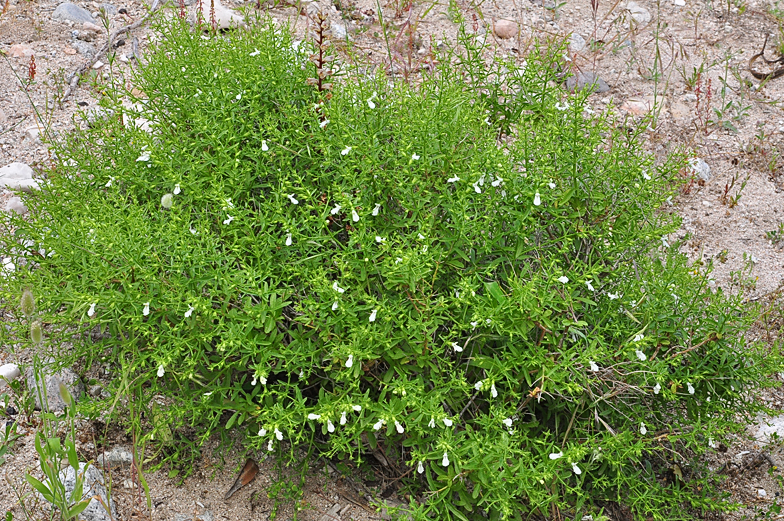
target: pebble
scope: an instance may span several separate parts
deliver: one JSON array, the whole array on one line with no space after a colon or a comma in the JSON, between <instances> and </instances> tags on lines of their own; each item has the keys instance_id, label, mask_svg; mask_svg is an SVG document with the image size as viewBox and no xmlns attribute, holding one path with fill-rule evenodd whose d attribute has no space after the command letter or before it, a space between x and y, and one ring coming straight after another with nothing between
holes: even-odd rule
<instances>
[{"instance_id":1,"label":"pebble","mask_svg":"<svg viewBox=\"0 0 784 521\"><path fill-rule=\"evenodd\" d=\"M99 60L100 61L96 61L92 68L96 70L99 69L104 66L104 63Z\"/></svg>"},{"instance_id":2,"label":"pebble","mask_svg":"<svg viewBox=\"0 0 784 521\"><path fill-rule=\"evenodd\" d=\"M572 33L569 37L568 42L568 47L570 51L575 52L579 52L583 51L586 47L586 42L584 38L580 34L576 33Z\"/></svg>"},{"instance_id":3,"label":"pebble","mask_svg":"<svg viewBox=\"0 0 784 521\"><path fill-rule=\"evenodd\" d=\"M501 39L509 39L515 37L518 33L518 26L515 22L508 20L502 20L504 19L494 22L493 29L494 33Z\"/></svg>"},{"instance_id":4,"label":"pebble","mask_svg":"<svg viewBox=\"0 0 784 521\"><path fill-rule=\"evenodd\" d=\"M118 8L112 4L108 3L103 3L99 6L99 10L103 10L106 14L108 16L114 16L118 14Z\"/></svg>"},{"instance_id":5,"label":"pebble","mask_svg":"<svg viewBox=\"0 0 784 521\"><path fill-rule=\"evenodd\" d=\"M651 21L652 17L649 11L632 0L626 4L626 9L630 14L633 20L640 24L645 24Z\"/></svg>"},{"instance_id":6,"label":"pebble","mask_svg":"<svg viewBox=\"0 0 784 521\"><path fill-rule=\"evenodd\" d=\"M757 492L757 496L761 498L763 498L767 496L767 493L765 489L758 489Z\"/></svg>"},{"instance_id":7,"label":"pebble","mask_svg":"<svg viewBox=\"0 0 784 521\"><path fill-rule=\"evenodd\" d=\"M626 111L635 115L642 116L652 111L655 105L653 97L644 97L642 98L629 98L622 104L621 108Z\"/></svg>"},{"instance_id":8,"label":"pebble","mask_svg":"<svg viewBox=\"0 0 784 521\"><path fill-rule=\"evenodd\" d=\"M16 364L7 364L0 366L0 390L7 385L6 381L7 382L13 381L21 375L19 368Z\"/></svg>"},{"instance_id":9,"label":"pebble","mask_svg":"<svg viewBox=\"0 0 784 521\"><path fill-rule=\"evenodd\" d=\"M703 159L699 158L691 158L689 162L693 172L699 176L702 180L706 182L710 180L711 176L711 168Z\"/></svg>"},{"instance_id":10,"label":"pebble","mask_svg":"<svg viewBox=\"0 0 784 521\"><path fill-rule=\"evenodd\" d=\"M34 55L35 51L30 47L24 44L15 44L10 47L9 52L9 56L13 58L28 58Z\"/></svg>"},{"instance_id":11,"label":"pebble","mask_svg":"<svg viewBox=\"0 0 784 521\"><path fill-rule=\"evenodd\" d=\"M10 198L6 204L5 208L6 212L14 212L20 215L24 215L28 212L27 208L19 197L15 196Z\"/></svg>"},{"instance_id":12,"label":"pebble","mask_svg":"<svg viewBox=\"0 0 784 521\"><path fill-rule=\"evenodd\" d=\"M340 40L346 39L347 35L347 31L346 27L343 23L332 21L330 28L333 38Z\"/></svg>"},{"instance_id":13,"label":"pebble","mask_svg":"<svg viewBox=\"0 0 784 521\"><path fill-rule=\"evenodd\" d=\"M70 22L81 24L85 22L95 23L96 21L90 12L83 8L69 2L66 2L59 5L53 12L52 17L55 20Z\"/></svg>"},{"instance_id":14,"label":"pebble","mask_svg":"<svg viewBox=\"0 0 784 521\"><path fill-rule=\"evenodd\" d=\"M219 0L201 0L201 5L202 11L208 24L210 23L210 13L211 7L214 1L215 20L218 29L227 29L239 27L245 27L244 17L241 14L222 5Z\"/></svg>"},{"instance_id":15,"label":"pebble","mask_svg":"<svg viewBox=\"0 0 784 521\"><path fill-rule=\"evenodd\" d=\"M77 39L71 40L71 46L80 54L90 59L95 55L96 51L95 47L90 44Z\"/></svg>"},{"instance_id":16,"label":"pebble","mask_svg":"<svg viewBox=\"0 0 784 521\"><path fill-rule=\"evenodd\" d=\"M92 498L86 509L80 513L78 517L80 521L111 521L111 519L117 519L117 514L115 504L113 498L107 499L107 495L102 474L96 467L83 463L79 463L79 473L84 475L84 484L83 493L80 499L85 499ZM76 476L74 467L69 466L59 472L58 478L63 484L68 498L74 492L76 485ZM103 505L109 504L111 515Z\"/></svg>"},{"instance_id":17,"label":"pebble","mask_svg":"<svg viewBox=\"0 0 784 521\"><path fill-rule=\"evenodd\" d=\"M577 74L571 76L566 79L566 88L570 91L581 91L587 86L591 86L592 92L603 93L609 91L610 89L609 85L599 76L591 72L578 72Z\"/></svg>"},{"instance_id":18,"label":"pebble","mask_svg":"<svg viewBox=\"0 0 784 521\"><path fill-rule=\"evenodd\" d=\"M24 163L15 162L0 168L0 186L12 189L20 190L28 192L39 188L38 182L33 177L34 172L32 168Z\"/></svg>"},{"instance_id":19,"label":"pebble","mask_svg":"<svg viewBox=\"0 0 784 521\"><path fill-rule=\"evenodd\" d=\"M133 453L126 447L122 446L118 446L105 453L100 453L96 459L96 465L100 468L123 468L121 469L130 468L133 462Z\"/></svg>"},{"instance_id":20,"label":"pebble","mask_svg":"<svg viewBox=\"0 0 784 521\"><path fill-rule=\"evenodd\" d=\"M676 6L685 6L686 4L685 0L673 0L673 4Z\"/></svg>"}]
</instances>

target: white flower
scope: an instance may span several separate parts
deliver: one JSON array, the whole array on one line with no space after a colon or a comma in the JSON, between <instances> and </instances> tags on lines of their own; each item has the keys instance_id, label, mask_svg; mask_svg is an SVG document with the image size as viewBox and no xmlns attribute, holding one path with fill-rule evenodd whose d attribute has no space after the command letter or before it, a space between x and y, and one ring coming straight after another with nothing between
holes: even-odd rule
<instances>
[{"instance_id":1,"label":"white flower","mask_svg":"<svg viewBox=\"0 0 784 521\"><path fill-rule=\"evenodd\" d=\"M502 419L502 423L508 428L511 428L513 423L513 422L512 418L507 418L503 420Z\"/></svg>"},{"instance_id":2,"label":"white flower","mask_svg":"<svg viewBox=\"0 0 784 521\"><path fill-rule=\"evenodd\" d=\"M589 291L595 291L595 289L592 285L591 280L587 280L585 283Z\"/></svg>"},{"instance_id":3,"label":"white flower","mask_svg":"<svg viewBox=\"0 0 784 521\"><path fill-rule=\"evenodd\" d=\"M262 385L266 385L267 381L267 380L266 376L263 375L259 377L259 380Z\"/></svg>"},{"instance_id":4,"label":"white flower","mask_svg":"<svg viewBox=\"0 0 784 521\"><path fill-rule=\"evenodd\" d=\"M593 361L589 361L590 369L590 370L594 372L598 372L599 370L599 366Z\"/></svg>"},{"instance_id":5,"label":"white flower","mask_svg":"<svg viewBox=\"0 0 784 521\"><path fill-rule=\"evenodd\" d=\"M194 308L193 306L189 306L189 308L184 314L184 318L189 318L192 314L194 310Z\"/></svg>"},{"instance_id":6,"label":"white flower","mask_svg":"<svg viewBox=\"0 0 784 521\"><path fill-rule=\"evenodd\" d=\"M447 179L447 182L450 183L454 183L460 181L460 179L456 174L455 176Z\"/></svg>"},{"instance_id":7,"label":"white flower","mask_svg":"<svg viewBox=\"0 0 784 521\"><path fill-rule=\"evenodd\" d=\"M647 360L647 355L640 350L639 349L634 351L637 357L640 361L644 361Z\"/></svg>"},{"instance_id":8,"label":"white flower","mask_svg":"<svg viewBox=\"0 0 784 521\"><path fill-rule=\"evenodd\" d=\"M283 440L283 436L281 431L279 431L277 427L274 430L274 434L278 441L282 441Z\"/></svg>"},{"instance_id":9,"label":"white flower","mask_svg":"<svg viewBox=\"0 0 784 521\"><path fill-rule=\"evenodd\" d=\"M371 109L375 109L377 107L371 97L370 99L367 100L368 107Z\"/></svg>"},{"instance_id":10,"label":"white flower","mask_svg":"<svg viewBox=\"0 0 784 521\"><path fill-rule=\"evenodd\" d=\"M386 241L386 239L380 236L375 236L375 241L378 243L382 243Z\"/></svg>"},{"instance_id":11,"label":"white flower","mask_svg":"<svg viewBox=\"0 0 784 521\"><path fill-rule=\"evenodd\" d=\"M136 162L141 162L139 161L148 162L150 159L150 152L145 150L144 149L140 156L136 159Z\"/></svg>"},{"instance_id":12,"label":"white flower","mask_svg":"<svg viewBox=\"0 0 784 521\"><path fill-rule=\"evenodd\" d=\"M341 209L342 208L341 205L337 204L330 210L330 214L332 215L336 215Z\"/></svg>"},{"instance_id":13,"label":"white flower","mask_svg":"<svg viewBox=\"0 0 784 521\"><path fill-rule=\"evenodd\" d=\"M385 422L381 419L380 419L373 425L373 429L377 431L380 430Z\"/></svg>"},{"instance_id":14,"label":"white flower","mask_svg":"<svg viewBox=\"0 0 784 521\"><path fill-rule=\"evenodd\" d=\"M87 314L90 318L91 317L95 314L95 311L96 303L91 303L91 304L87 312Z\"/></svg>"},{"instance_id":15,"label":"white flower","mask_svg":"<svg viewBox=\"0 0 784 521\"><path fill-rule=\"evenodd\" d=\"M327 423L327 429L329 433L333 433L335 431L335 427L333 423L328 418Z\"/></svg>"},{"instance_id":16,"label":"white flower","mask_svg":"<svg viewBox=\"0 0 784 521\"><path fill-rule=\"evenodd\" d=\"M419 233L418 234L418 239L420 240L424 240L425 238L425 237L421 232Z\"/></svg>"},{"instance_id":17,"label":"white flower","mask_svg":"<svg viewBox=\"0 0 784 521\"><path fill-rule=\"evenodd\" d=\"M341 155L344 156L346 156L352 149L352 147L351 146L347 146L341 151Z\"/></svg>"},{"instance_id":18,"label":"white flower","mask_svg":"<svg viewBox=\"0 0 784 521\"><path fill-rule=\"evenodd\" d=\"M492 398L496 398L498 395L498 393L494 384L493 382L490 389L491 395Z\"/></svg>"},{"instance_id":19,"label":"white flower","mask_svg":"<svg viewBox=\"0 0 784 521\"><path fill-rule=\"evenodd\" d=\"M638 342L644 339L644 335L639 333L637 334L636 334L633 340L634 342Z\"/></svg>"},{"instance_id":20,"label":"white flower","mask_svg":"<svg viewBox=\"0 0 784 521\"><path fill-rule=\"evenodd\" d=\"M413 153L411 157L412 160L419 160L420 158L420 156L415 153Z\"/></svg>"},{"instance_id":21,"label":"white flower","mask_svg":"<svg viewBox=\"0 0 784 521\"><path fill-rule=\"evenodd\" d=\"M342 411L341 416L339 422L341 425L345 425L347 422L347 415L346 411Z\"/></svg>"},{"instance_id":22,"label":"white flower","mask_svg":"<svg viewBox=\"0 0 784 521\"><path fill-rule=\"evenodd\" d=\"M694 395L695 393L695 389L691 383L687 383L687 390L690 395Z\"/></svg>"},{"instance_id":23,"label":"white flower","mask_svg":"<svg viewBox=\"0 0 784 521\"><path fill-rule=\"evenodd\" d=\"M445 451L443 455L442 462L441 461L442 466L446 467L449 466L450 463L447 452Z\"/></svg>"},{"instance_id":24,"label":"white flower","mask_svg":"<svg viewBox=\"0 0 784 521\"><path fill-rule=\"evenodd\" d=\"M194 228L192 227L193 226L189 227L189 230L192 235L197 235L198 233L198 231Z\"/></svg>"},{"instance_id":25,"label":"white flower","mask_svg":"<svg viewBox=\"0 0 784 521\"><path fill-rule=\"evenodd\" d=\"M402 262L404 260L400 257L397 257L395 261L395 264L398 264Z\"/></svg>"},{"instance_id":26,"label":"white flower","mask_svg":"<svg viewBox=\"0 0 784 521\"><path fill-rule=\"evenodd\" d=\"M228 225L233 221L234 217L229 215L223 222L224 225Z\"/></svg>"},{"instance_id":27,"label":"white flower","mask_svg":"<svg viewBox=\"0 0 784 521\"><path fill-rule=\"evenodd\" d=\"M339 305L338 301L334 301L331 308L334 312L335 311L338 309Z\"/></svg>"},{"instance_id":28,"label":"white flower","mask_svg":"<svg viewBox=\"0 0 784 521\"><path fill-rule=\"evenodd\" d=\"M481 194L482 192L478 184L474 182L473 187L476 193Z\"/></svg>"},{"instance_id":29,"label":"white flower","mask_svg":"<svg viewBox=\"0 0 784 521\"><path fill-rule=\"evenodd\" d=\"M660 383L657 382L655 386L653 388L654 394L658 395L661 390L661 386Z\"/></svg>"},{"instance_id":30,"label":"white flower","mask_svg":"<svg viewBox=\"0 0 784 521\"><path fill-rule=\"evenodd\" d=\"M316 420L320 419L320 415L318 414L313 413L309 413L307 417L309 421L310 420Z\"/></svg>"},{"instance_id":31,"label":"white flower","mask_svg":"<svg viewBox=\"0 0 784 521\"><path fill-rule=\"evenodd\" d=\"M550 189L554 189L556 186L556 184L552 182L550 182L549 181L548 186Z\"/></svg>"},{"instance_id":32,"label":"white flower","mask_svg":"<svg viewBox=\"0 0 784 521\"><path fill-rule=\"evenodd\" d=\"M463 351L463 347L458 344L459 343L453 342L452 344L452 348L457 352L461 352Z\"/></svg>"},{"instance_id":33,"label":"white flower","mask_svg":"<svg viewBox=\"0 0 784 521\"><path fill-rule=\"evenodd\" d=\"M285 244L287 246L291 246L293 241L292 240L292 235L291 233L287 233Z\"/></svg>"},{"instance_id":34,"label":"white flower","mask_svg":"<svg viewBox=\"0 0 784 521\"><path fill-rule=\"evenodd\" d=\"M579 475L582 473L582 470L578 467L576 463L572 463L572 467L574 474Z\"/></svg>"},{"instance_id":35,"label":"white flower","mask_svg":"<svg viewBox=\"0 0 784 521\"><path fill-rule=\"evenodd\" d=\"M358 222L359 220L359 216L355 209L352 209L352 221L354 222Z\"/></svg>"},{"instance_id":36,"label":"white flower","mask_svg":"<svg viewBox=\"0 0 784 521\"><path fill-rule=\"evenodd\" d=\"M249 56L254 57L260 54L260 51L254 48L254 52L250 53Z\"/></svg>"},{"instance_id":37,"label":"white flower","mask_svg":"<svg viewBox=\"0 0 784 521\"><path fill-rule=\"evenodd\" d=\"M648 431L644 423L641 422L639 431L642 436L646 435Z\"/></svg>"},{"instance_id":38,"label":"white flower","mask_svg":"<svg viewBox=\"0 0 784 521\"><path fill-rule=\"evenodd\" d=\"M105 187L108 188L112 186L112 182L114 181L114 177L110 177L109 181L105 184Z\"/></svg>"},{"instance_id":39,"label":"white flower","mask_svg":"<svg viewBox=\"0 0 784 521\"><path fill-rule=\"evenodd\" d=\"M420 474L424 473L424 466L422 461L419 461L417 467L417 472Z\"/></svg>"},{"instance_id":40,"label":"white flower","mask_svg":"<svg viewBox=\"0 0 784 521\"><path fill-rule=\"evenodd\" d=\"M669 243L666 237L662 235L661 240L663 247L668 248L669 248Z\"/></svg>"},{"instance_id":41,"label":"white flower","mask_svg":"<svg viewBox=\"0 0 784 521\"><path fill-rule=\"evenodd\" d=\"M373 309L369 317L369 322L374 322L376 319L377 313L377 309Z\"/></svg>"},{"instance_id":42,"label":"white flower","mask_svg":"<svg viewBox=\"0 0 784 521\"><path fill-rule=\"evenodd\" d=\"M165 372L165 370L163 364L160 364L157 369L157 375L159 378L164 376Z\"/></svg>"},{"instance_id":43,"label":"white flower","mask_svg":"<svg viewBox=\"0 0 784 521\"><path fill-rule=\"evenodd\" d=\"M295 194L290 194L286 197L288 197L290 201L293 205L298 205L299 201L295 198Z\"/></svg>"},{"instance_id":44,"label":"white flower","mask_svg":"<svg viewBox=\"0 0 784 521\"><path fill-rule=\"evenodd\" d=\"M477 391L481 390L483 383L482 381L479 381L475 383L474 387Z\"/></svg>"},{"instance_id":45,"label":"white flower","mask_svg":"<svg viewBox=\"0 0 784 521\"><path fill-rule=\"evenodd\" d=\"M607 295L610 300L614 300L619 298L619 294L607 293Z\"/></svg>"},{"instance_id":46,"label":"white flower","mask_svg":"<svg viewBox=\"0 0 784 521\"><path fill-rule=\"evenodd\" d=\"M563 284L565 284L569 282L569 281L568 277L564 276L562 276L557 279L557 280Z\"/></svg>"},{"instance_id":47,"label":"white flower","mask_svg":"<svg viewBox=\"0 0 784 521\"><path fill-rule=\"evenodd\" d=\"M428 424L428 427L433 428L435 428L435 422L433 417L431 416L430 420Z\"/></svg>"},{"instance_id":48,"label":"white flower","mask_svg":"<svg viewBox=\"0 0 784 521\"><path fill-rule=\"evenodd\" d=\"M555 108L560 111L564 111L568 109L569 107L568 103L564 102L565 103L561 104L557 102L555 105Z\"/></svg>"},{"instance_id":49,"label":"white flower","mask_svg":"<svg viewBox=\"0 0 784 521\"><path fill-rule=\"evenodd\" d=\"M336 291L341 294L345 292L345 289L339 287L337 281L334 281L332 287L333 290Z\"/></svg>"},{"instance_id":50,"label":"white flower","mask_svg":"<svg viewBox=\"0 0 784 521\"><path fill-rule=\"evenodd\" d=\"M536 192L534 198L533 202L534 206L538 206L541 205L541 200L539 192Z\"/></svg>"},{"instance_id":51,"label":"white flower","mask_svg":"<svg viewBox=\"0 0 784 521\"><path fill-rule=\"evenodd\" d=\"M358 405L353 405L352 408L352 410L356 412L360 412L362 410L362 406Z\"/></svg>"},{"instance_id":52,"label":"white flower","mask_svg":"<svg viewBox=\"0 0 784 521\"><path fill-rule=\"evenodd\" d=\"M264 152L265 152L269 151L269 147L266 141L267 140L262 140L261 150Z\"/></svg>"},{"instance_id":53,"label":"white flower","mask_svg":"<svg viewBox=\"0 0 784 521\"><path fill-rule=\"evenodd\" d=\"M562 451L557 453L550 453L549 455L549 459L554 460L561 458L563 455Z\"/></svg>"},{"instance_id":54,"label":"white flower","mask_svg":"<svg viewBox=\"0 0 784 521\"><path fill-rule=\"evenodd\" d=\"M173 196L171 193L167 193L162 196L161 200L161 204L165 209L169 209L172 208L173 204Z\"/></svg>"},{"instance_id":55,"label":"white flower","mask_svg":"<svg viewBox=\"0 0 784 521\"><path fill-rule=\"evenodd\" d=\"M268 451L272 451L273 449L273 441L271 438L268 443L267 449Z\"/></svg>"},{"instance_id":56,"label":"white flower","mask_svg":"<svg viewBox=\"0 0 784 521\"><path fill-rule=\"evenodd\" d=\"M501 185L503 183L503 179L501 177L497 177L491 184L493 187L497 187Z\"/></svg>"},{"instance_id":57,"label":"white flower","mask_svg":"<svg viewBox=\"0 0 784 521\"><path fill-rule=\"evenodd\" d=\"M258 436L263 437L261 436L265 436L267 432L265 428L262 427L258 432Z\"/></svg>"},{"instance_id":58,"label":"white flower","mask_svg":"<svg viewBox=\"0 0 784 521\"><path fill-rule=\"evenodd\" d=\"M372 216L376 216L378 215L381 208L381 204L380 203L376 203L372 211Z\"/></svg>"},{"instance_id":59,"label":"white flower","mask_svg":"<svg viewBox=\"0 0 784 521\"><path fill-rule=\"evenodd\" d=\"M208 397L212 395L213 393L213 391L210 391L205 393L204 392L203 396Z\"/></svg>"},{"instance_id":60,"label":"white flower","mask_svg":"<svg viewBox=\"0 0 784 521\"><path fill-rule=\"evenodd\" d=\"M643 170L642 174L644 179L647 180L651 180L651 176L648 174L647 170Z\"/></svg>"},{"instance_id":61,"label":"white flower","mask_svg":"<svg viewBox=\"0 0 784 521\"><path fill-rule=\"evenodd\" d=\"M445 426L450 427L453 425L453 421L450 418L446 417L442 420L445 425Z\"/></svg>"},{"instance_id":62,"label":"white flower","mask_svg":"<svg viewBox=\"0 0 784 521\"><path fill-rule=\"evenodd\" d=\"M173 193L175 195L177 195L181 193L181 188L179 183L177 183L174 188Z\"/></svg>"},{"instance_id":63,"label":"white flower","mask_svg":"<svg viewBox=\"0 0 784 521\"><path fill-rule=\"evenodd\" d=\"M718 446L712 438L709 438L708 441L708 446L711 448L716 449Z\"/></svg>"},{"instance_id":64,"label":"white flower","mask_svg":"<svg viewBox=\"0 0 784 521\"><path fill-rule=\"evenodd\" d=\"M144 306L142 313L144 316L148 316L150 312L150 308L149 306L150 302L146 302L145 301Z\"/></svg>"},{"instance_id":65,"label":"white flower","mask_svg":"<svg viewBox=\"0 0 784 521\"><path fill-rule=\"evenodd\" d=\"M405 433L404 432L404 428L402 424L400 424L396 419L395 421L395 426L398 433L399 434Z\"/></svg>"},{"instance_id":66,"label":"white flower","mask_svg":"<svg viewBox=\"0 0 784 521\"><path fill-rule=\"evenodd\" d=\"M350 368L353 366L353 354L350 354L347 359L345 363L345 367Z\"/></svg>"},{"instance_id":67,"label":"white flower","mask_svg":"<svg viewBox=\"0 0 784 521\"><path fill-rule=\"evenodd\" d=\"M320 123L319 125L321 129L324 129L326 125L331 121L327 119L326 119L321 122Z\"/></svg>"},{"instance_id":68,"label":"white flower","mask_svg":"<svg viewBox=\"0 0 784 521\"><path fill-rule=\"evenodd\" d=\"M471 324L472 328L476 328L478 324L478 322L477 321L473 321L469 324Z\"/></svg>"},{"instance_id":69,"label":"white flower","mask_svg":"<svg viewBox=\"0 0 784 521\"><path fill-rule=\"evenodd\" d=\"M238 100L241 100L242 95L240 92L238 95L237 93L236 100L240 101Z\"/></svg>"}]
</instances>

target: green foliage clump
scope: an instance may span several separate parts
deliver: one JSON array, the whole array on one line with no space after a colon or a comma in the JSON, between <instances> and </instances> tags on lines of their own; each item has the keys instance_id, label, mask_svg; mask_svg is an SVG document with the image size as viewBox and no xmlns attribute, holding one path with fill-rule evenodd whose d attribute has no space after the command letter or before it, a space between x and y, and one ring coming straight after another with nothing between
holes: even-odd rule
<instances>
[{"instance_id":1,"label":"green foliage clump","mask_svg":"<svg viewBox=\"0 0 784 521\"><path fill-rule=\"evenodd\" d=\"M523 66L501 61L486 66L476 42L466 38L463 54L447 54L417 87L354 73L334 79L331 92L314 88L313 46L264 21L254 31L205 38L172 21L134 82L145 95L133 111L120 103L131 94L116 90L114 108L126 115L72 135L57 147L57 159L38 192L25 197L31 218L4 217L15 230L4 246L15 253L16 273L6 286L9 302L27 286L35 289L40 320L73 344L73 359L106 363L117 372L114 393L128 393L156 419L151 437L169 440L194 426L198 444L216 430L237 429L256 450L282 452L304 447L326 456L361 460L371 446L382 445L413 469L403 483L422 498L410 515L440 519L523 518L562 510L577 518L613 500L629 506L638 518L685 519L691 509L719 509L709 476L679 458L704 452L758 408L751 399L781 360L742 339L750 321L740 299L709 287L709 271L690 266L667 237L678 228L678 217L660 209L673 192L682 157L656 162L642 151L638 130L617 123L611 114L592 114L580 97L563 97L549 47L532 52ZM682 479L664 480L674 459L684 470ZM100 328L109 335L73 334Z\"/></svg>"}]
</instances>

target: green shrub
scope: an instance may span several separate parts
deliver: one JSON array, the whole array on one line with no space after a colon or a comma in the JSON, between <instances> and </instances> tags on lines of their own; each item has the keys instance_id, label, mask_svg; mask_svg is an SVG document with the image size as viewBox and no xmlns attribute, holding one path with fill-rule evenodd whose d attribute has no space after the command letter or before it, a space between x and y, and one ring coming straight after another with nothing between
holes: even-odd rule
<instances>
[{"instance_id":1,"label":"green shrub","mask_svg":"<svg viewBox=\"0 0 784 521\"><path fill-rule=\"evenodd\" d=\"M332 91L314 88L313 48L267 22L252 31L207 38L172 22L134 81L144 94L138 114L120 106L121 90L109 90L108 105L129 115L74 134L56 147L56 161L40 191L25 197L31 218L5 217L16 233L4 239L18 266L5 288L7 301L17 303L23 287L35 291L40 320L62 341L73 342L72 360L106 363L117 376L112 392L129 394L155 418L149 437L167 444L193 426L195 448L215 430L238 429L253 448L281 453L303 447L327 456L360 460L378 443L413 470L403 482L422 499L411 515L438 519L525 518L561 511L576 519L612 500L628 505L638 518L688 519L694 510L721 509L710 476L683 459L703 453L757 409L752 396L782 364L779 355L745 343L743 333L751 321L740 299L709 287L709 271L690 265L666 239L680 223L664 203L673 193L682 158L674 156L658 164L641 150L639 129L608 114L591 114L580 97L565 97L556 82L555 52L546 46L531 53L523 67L499 60L485 68L482 48L466 37L464 53L440 56L442 64L415 86L354 73L333 79ZM673 461L683 468L683 479L665 480ZM86 404L83 411L103 412L108 404ZM138 127L142 117L152 123L150 133ZM109 336L87 335L97 327Z\"/></svg>"}]
</instances>

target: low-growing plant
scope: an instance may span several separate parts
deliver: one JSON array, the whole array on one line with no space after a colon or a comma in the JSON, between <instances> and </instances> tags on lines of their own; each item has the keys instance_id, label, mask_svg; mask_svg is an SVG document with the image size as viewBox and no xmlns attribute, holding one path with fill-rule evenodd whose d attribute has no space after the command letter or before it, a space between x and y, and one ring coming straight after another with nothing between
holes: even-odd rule
<instances>
[{"instance_id":1,"label":"low-growing plant","mask_svg":"<svg viewBox=\"0 0 784 521\"><path fill-rule=\"evenodd\" d=\"M782 365L779 353L745 341L742 333L753 320L741 298L709 287L709 268L694 267L667 242L680 220L661 208L676 191L682 155L656 162L642 151L641 129L617 124L612 113L592 114L582 96L568 97L554 80L560 55L541 43L520 64L506 59L487 62L457 48L438 57L440 65L414 86L354 72L330 78L331 90L316 89L315 48L264 19L254 31L203 36L175 18L158 27L163 36L132 83L145 96L136 112L118 104L132 93L115 92L117 117L55 142L57 157L36 192L23 196L30 217L2 216L14 234L1 239L18 268L2 287L6 298L27 286L37 288L39 320L50 325L51 338L74 346L62 363L105 364L123 376L109 391L128 393L154 420L145 441L188 436L196 448L214 432L240 431L249 447L296 459L301 451L360 462L379 445L412 471L400 480L413 494L408 516L418 519L582 518L612 501L626 504L638 519L692 519L693 512L731 508L714 489L715 479L703 466L688 464L762 408L754 395ZM98 402L81 406L85 414L105 414L112 407ZM683 468L681 480L664 480L674 463ZM475 37L463 36L464 48L477 48ZM283 484L272 495L297 496Z\"/></svg>"}]
</instances>

